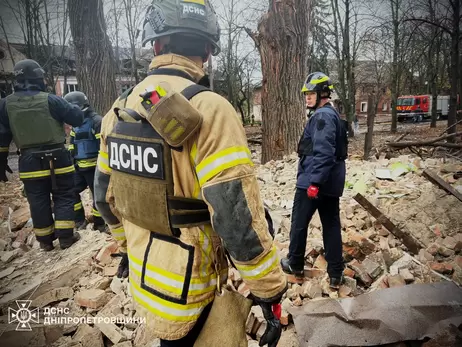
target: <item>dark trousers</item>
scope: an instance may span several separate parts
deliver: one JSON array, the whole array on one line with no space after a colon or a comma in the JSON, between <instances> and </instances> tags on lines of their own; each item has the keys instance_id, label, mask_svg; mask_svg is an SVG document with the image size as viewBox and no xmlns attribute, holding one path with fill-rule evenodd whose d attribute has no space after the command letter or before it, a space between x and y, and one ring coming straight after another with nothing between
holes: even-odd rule
<instances>
[{"instance_id":1,"label":"dark trousers","mask_svg":"<svg viewBox=\"0 0 462 347\"><path fill-rule=\"evenodd\" d=\"M167 341L169 340L160 340L160 347L193 347L195 342L197 339L206 321L211 309L212 304L207 305L204 310L199 317L195 325L189 333L181 339L177 340Z\"/></svg>"},{"instance_id":2,"label":"dark trousers","mask_svg":"<svg viewBox=\"0 0 462 347\"><path fill-rule=\"evenodd\" d=\"M289 254L289 259L291 267L295 270L303 270L306 247L307 234L308 226L312 217L317 209L321 220L325 253L325 257L328 264L327 272L331 278L339 278L342 274L344 268L339 210L339 198L319 195L317 199L309 199L306 190L297 188L295 193L291 224Z\"/></svg>"},{"instance_id":3,"label":"dark trousers","mask_svg":"<svg viewBox=\"0 0 462 347\"><path fill-rule=\"evenodd\" d=\"M93 207L92 212L94 219L94 225L97 226L104 225L104 221L100 214L96 208L94 194L94 184L95 168L93 168L82 170L76 167L76 170L74 174L74 208L75 222L83 222L85 219L85 212L82 203L80 195L87 187L89 187L92 195L93 203Z\"/></svg>"},{"instance_id":4,"label":"dark trousers","mask_svg":"<svg viewBox=\"0 0 462 347\"><path fill-rule=\"evenodd\" d=\"M24 187L29 204L35 234L38 241L49 244L56 238L63 239L68 238L73 236L74 222L74 210L73 212L74 198L73 190L74 184L73 173L56 174L56 181L57 189L52 191L52 181L50 176L42 178L32 179L23 179ZM53 212L52 210L51 201L53 201ZM54 211L54 221L52 214Z\"/></svg>"}]
</instances>

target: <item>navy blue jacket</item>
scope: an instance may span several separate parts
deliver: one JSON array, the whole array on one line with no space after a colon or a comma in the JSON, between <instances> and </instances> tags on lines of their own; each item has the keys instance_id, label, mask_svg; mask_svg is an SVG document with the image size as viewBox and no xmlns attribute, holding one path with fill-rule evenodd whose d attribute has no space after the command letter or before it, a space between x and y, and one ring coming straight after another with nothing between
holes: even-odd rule
<instances>
[{"instance_id":1,"label":"navy blue jacket","mask_svg":"<svg viewBox=\"0 0 462 347\"><path fill-rule=\"evenodd\" d=\"M78 106L69 103L62 98L52 94L48 94L48 103L51 116L59 122L66 123L72 126L78 126L82 124L85 116ZM10 147L9 146L12 140L12 133L11 133L5 98L0 100L0 148ZM17 84L15 87L15 94L27 96L34 95L41 91L45 91L45 86L42 84L31 84L28 80L25 84Z\"/></svg>"},{"instance_id":2,"label":"navy blue jacket","mask_svg":"<svg viewBox=\"0 0 462 347\"><path fill-rule=\"evenodd\" d=\"M304 132L299 144L299 155L300 157L297 176L297 188L307 189L312 184L319 187L319 194L338 197L342 196L344 188L346 171L344 158L339 157L339 148L343 140L342 133L342 122L336 110L328 105L317 109L309 119L305 127Z\"/></svg>"}]
</instances>

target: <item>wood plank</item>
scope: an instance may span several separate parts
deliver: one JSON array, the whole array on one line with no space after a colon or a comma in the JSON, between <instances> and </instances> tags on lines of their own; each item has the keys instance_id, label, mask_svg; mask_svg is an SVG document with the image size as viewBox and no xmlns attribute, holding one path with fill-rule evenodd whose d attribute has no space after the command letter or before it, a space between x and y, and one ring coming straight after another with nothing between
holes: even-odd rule
<instances>
[{"instance_id":1,"label":"wood plank","mask_svg":"<svg viewBox=\"0 0 462 347\"><path fill-rule=\"evenodd\" d=\"M406 233L399 228L378 209L366 198L362 194L358 193L354 197L355 200L381 224L391 233L396 237L401 240L411 253L417 254L422 247L418 240L417 240L412 236Z\"/></svg>"},{"instance_id":2,"label":"wood plank","mask_svg":"<svg viewBox=\"0 0 462 347\"><path fill-rule=\"evenodd\" d=\"M429 181L438 186L442 189L456 197L456 198L462 202L462 194L460 193L456 190L448 183L443 179L435 173L429 170L424 170L423 172L423 176L425 176Z\"/></svg>"}]
</instances>

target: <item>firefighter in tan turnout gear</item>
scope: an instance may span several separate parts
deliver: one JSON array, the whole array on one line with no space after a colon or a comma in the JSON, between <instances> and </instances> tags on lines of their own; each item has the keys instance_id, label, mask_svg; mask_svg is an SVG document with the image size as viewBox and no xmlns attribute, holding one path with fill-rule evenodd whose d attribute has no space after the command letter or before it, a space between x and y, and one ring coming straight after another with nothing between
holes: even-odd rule
<instances>
[{"instance_id":1,"label":"firefighter in tan turnout gear","mask_svg":"<svg viewBox=\"0 0 462 347\"><path fill-rule=\"evenodd\" d=\"M151 41L156 56L150 64L148 77L132 89L121 95L103 119L101 135L101 146L95 178L95 192L98 209L127 255L122 257L118 276L126 276L129 272L133 300L161 341L161 346L193 346L213 304L218 281L225 282L228 269L226 258L218 256L216 250L223 245L251 292L254 301L262 307L269 325L260 343L275 347L280 337L281 327L279 321L272 315L271 305L279 302L287 287L287 281L280 267L277 252L268 229L268 225L243 127L233 107L223 98L200 85L205 80L203 66L210 54L219 54L219 29L215 12L207 0L166 0L154 2L148 10L144 26L143 45Z\"/></svg>"}]
</instances>

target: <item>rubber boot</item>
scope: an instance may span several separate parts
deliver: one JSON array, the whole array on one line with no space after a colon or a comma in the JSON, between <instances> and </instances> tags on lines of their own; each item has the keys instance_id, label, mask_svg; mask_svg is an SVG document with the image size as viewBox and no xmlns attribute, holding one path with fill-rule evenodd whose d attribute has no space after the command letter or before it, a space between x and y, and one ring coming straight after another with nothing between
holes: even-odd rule
<instances>
[{"instance_id":1,"label":"rubber boot","mask_svg":"<svg viewBox=\"0 0 462 347\"><path fill-rule=\"evenodd\" d=\"M106 224L94 224L93 226L93 230L96 231L98 231L102 233L111 234L109 229Z\"/></svg>"},{"instance_id":2,"label":"rubber boot","mask_svg":"<svg viewBox=\"0 0 462 347\"><path fill-rule=\"evenodd\" d=\"M74 232L72 237L64 238L62 238L59 240L61 249L66 249L70 247L81 238L80 234L78 232Z\"/></svg>"},{"instance_id":3,"label":"rubber boot","mask_svg":"<svg viewBox=\"0 0 462 347\"><path fill-rule=\"evenodd\" d=\"M303 278L304 276L304 269L293 269L290 263L289 259L285 258L283 259L282 259L280 263L281 263L282 270L287 274L295 275L296 277Z\"/></svg>"},{"instance_id":4,"label":"rubber boot","mask_svg":"<svg viewBox=\"0 0 462 347\"><path fill-rule=\"evenodd\" d=\"M40 247L43 251L48 252L53 250L54 248L53 244L52 243L50 244L51 243L38 242L40 243Z\"/></svg>"},{"instance_id":5,"label":"rubber boot","mask_svg":"<svg viewBox=\"0 0 462 347\"><path fill-rule=\"evenodd\" d=\"M85 220L76 222L75 225L75 226L74 230L77 231L86 229L86 228L89 223L86 219Z\"/></svg>"}]
</instances>

